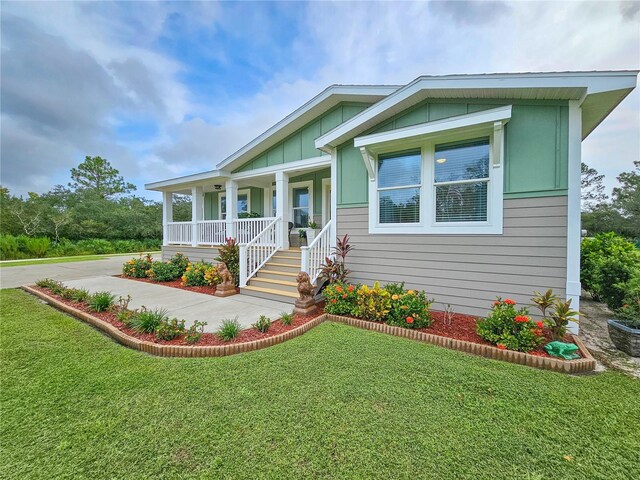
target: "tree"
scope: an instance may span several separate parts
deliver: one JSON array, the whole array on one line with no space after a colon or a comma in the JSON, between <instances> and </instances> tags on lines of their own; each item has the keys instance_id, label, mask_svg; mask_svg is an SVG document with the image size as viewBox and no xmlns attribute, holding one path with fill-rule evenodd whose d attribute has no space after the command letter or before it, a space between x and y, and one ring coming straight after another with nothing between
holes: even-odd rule
<instances>
[{"instance_id":1,"label":"tree","mask_svg":"<svg viewBox=\"0 0 640 480\"><path fill-rule=\"evenodd\" d=\"M84 161L76 168L71 168L71 177L74 182L68 185L77 191L93 194L101 198L106 199L118 194L125 194L136 190L135 185L125 182L123 177L119 173L107 160L98 156L94 157L86 156Z\"/></svg>"},{"instance_id":2,"label":"tree","mask_svg":"<svg viewBox=\"0 0 640 480\"><path fill-rule=\"evenodd\" d=\"M629 222L629 226L634 236L640 236L640 161L634 161L634 170L621 173L617 178L621 186L613 189L612 198L613 196L613 205L622 215Z\"/></svg>"},{"instance_id":3,"label":"tree","mask_svg":"<svg viewBox=\"0 0 640 480\"><path fill-rule=\"evenodd\" d=\"M608 197L604 192L605 188L603 184L604 175L599 175L597 171L583 162L581 165L581 195L583 207L583 210L587 210L591 209L598 204L606 201Z\"/></svg>"}]
</instances>

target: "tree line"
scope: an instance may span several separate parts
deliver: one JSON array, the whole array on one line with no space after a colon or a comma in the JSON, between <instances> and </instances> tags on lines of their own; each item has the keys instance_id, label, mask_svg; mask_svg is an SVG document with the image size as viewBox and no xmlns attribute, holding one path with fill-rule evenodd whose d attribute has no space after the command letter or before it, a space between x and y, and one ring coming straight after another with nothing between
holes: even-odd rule
<instances>
[{"instance_id":1,"label":"tree line","mask_svg":"<svg viewBox=\"0 0 640 480\"><path fill-rule=\"evenodd\" d=\"M0 186L0 235L25 235L29 237L47 237L58 243L62 239L79 240L92 238L144 240L149 239L162 239L162 204L136 195L134 185L126 181L105 158L87 156L84 161L70 171L71 182L66 185L57 185L47 193L39 194L31 192L25 197L12 195L9 189ZM191 220L191 202L188 196L174 195L174 220Z\"/></svg>"},{"instance_id":2,"label":"tree line","mask_svg":"<svg viewBox=\"0 0 640 480\"><path fill-rule=\"evenodd\" d=\"M583 163L581 171L582 209L582 227L590 236L606 232L614 232L625 237L638 241L640 237L640 161L634 161L634 168L630 171L621 173L617 178L620 186L613 188L610 196L605 193L605 188L603 183L604 175L599 174L596 170Z\"/></svg>"}]
</instances>

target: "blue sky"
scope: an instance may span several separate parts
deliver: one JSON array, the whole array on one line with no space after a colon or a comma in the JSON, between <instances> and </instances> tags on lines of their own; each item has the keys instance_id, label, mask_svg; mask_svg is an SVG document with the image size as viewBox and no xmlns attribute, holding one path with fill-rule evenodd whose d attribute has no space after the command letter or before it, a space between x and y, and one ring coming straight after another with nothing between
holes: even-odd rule
<instances>
[{"instance_id":1,"label":"blue sky","mask_svg":"<svg viewBox=\"0 0 640 480\"><path fill-rule=\"evenodd\" d=\"M352 2L6 2L2 3L2 184L19 194L48 191L56 183L67 183L70 169L87 155L102 155L139 187L138 194L157 199L156 194L142 189L146 182L207 170L332 83L404 84L423 74L626 69L640 69L640 2ZM606 184L611 189L619 172L632 169L632 161L640 158L640 93L634 92L583 144L583 160L606 175Z\"/></svg>"}]
</instances>

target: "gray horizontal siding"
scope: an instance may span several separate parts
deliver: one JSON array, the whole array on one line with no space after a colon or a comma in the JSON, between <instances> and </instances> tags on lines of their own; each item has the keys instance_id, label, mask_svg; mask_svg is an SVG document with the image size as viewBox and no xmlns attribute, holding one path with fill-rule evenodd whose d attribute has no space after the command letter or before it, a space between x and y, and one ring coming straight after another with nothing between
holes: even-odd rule
<instances>
[{"instance_id":1,"label":"gray horizontal siding","mask_svg":"<svg viewBox=\"0 0 640 480\"><path fill-rule=\"evenodd\" d=\"M193 262L204 261L213 263L218 255L218 247L194 247L178 245L162 246L162 259L165 261L169 260L172 256L179 252L185 255Z\"/></svg>"},{"instance_id":2,"label":"gray horizontal siding","mask_svg":"<svg viewBox=\"0 0 640 480\"><path fill-rule=\"evenodd\" d=\"M484 315L496 296L513 298L520 304L528 304L533 292L553 288L557 294L564 296L566 281L566 258L567 196L505 199L503 235L381 235L368 233L368 208L339 208L337 223L339 235L349 234L354 248L347 259L351 282L372 284L375 280L383 283L404 281L406 287L424 290L436 301L433 309L442 309L443 304L451 304L457 312Z\"/></svg>"}]
</instances>

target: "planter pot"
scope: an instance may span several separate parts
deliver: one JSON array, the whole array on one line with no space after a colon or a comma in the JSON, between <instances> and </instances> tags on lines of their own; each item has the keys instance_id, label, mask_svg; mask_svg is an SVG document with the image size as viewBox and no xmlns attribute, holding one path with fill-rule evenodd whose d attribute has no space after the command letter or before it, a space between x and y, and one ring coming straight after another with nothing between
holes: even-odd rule
<instances>
[{"instance_id":1,"label":"planter pot","mask_svg":"<svg viewBox=\"0 0 640 480\"><path fill-rule=\"evenodd\" d=\"M632 328L614 320L608 320L608 329L611 340L616 347L618 349L634 357L640 357L640 329Z\"/></svg>"},{"instance_id":2,"label":"planter pot","mask_svg":"<svg viewBox=\"0 0 640 480\"><path fill-rule=\"evenodd\" d=\"M308 228L309 229L305 229L307 238L307 245L310 245L316 237L319 230L312 229Z\"/></svg>"}]
</instances>

